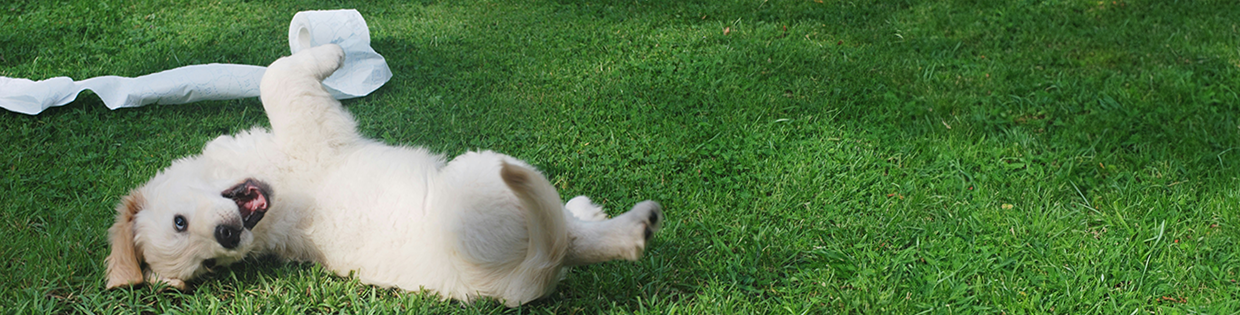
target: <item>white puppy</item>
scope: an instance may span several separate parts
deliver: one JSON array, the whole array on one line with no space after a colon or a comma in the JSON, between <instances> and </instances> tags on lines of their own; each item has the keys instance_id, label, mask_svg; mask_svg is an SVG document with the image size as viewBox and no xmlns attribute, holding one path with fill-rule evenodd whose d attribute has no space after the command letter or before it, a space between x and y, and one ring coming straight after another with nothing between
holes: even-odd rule
<instances>
[{"instance_id":1,"label":"white puppy","mask_svg":"<svg viewBox=\"0 0 1240 315\"><path fill-rule=\"evenodd\" d=\"M625 214L608 220L601 208L582 195L564 205L555 189L540 172L518 159L488 151L466 153L445 164L445 158L421 148L389 146L360 137L350 114L320 85L341 63L345 53L336 45L324 45L277 60L267 70L261 84L262 101L273 131L257 128L230 136L221 136L207 144L201 155L180 159L122 199L110 236L112 251L107 259L108 289L145 282L161 282L184 290L186 282L207 271L209 266L231 264L251 254L273 254L288 260L318 262L341 276L355 275L364 283L413 291L430 290L446 298L468 301L478 297L495 297L511 307L545 296L553 290L563 267L618 259L637 260L642 254L647 242L664 221L659 204L644 200Z\"/></svg>"}]
</instances>

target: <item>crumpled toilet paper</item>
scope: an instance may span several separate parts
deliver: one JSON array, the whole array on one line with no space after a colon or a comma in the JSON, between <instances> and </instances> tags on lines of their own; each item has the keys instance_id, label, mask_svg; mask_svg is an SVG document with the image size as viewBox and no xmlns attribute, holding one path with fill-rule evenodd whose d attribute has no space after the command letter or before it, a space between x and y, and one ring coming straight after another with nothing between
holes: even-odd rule
<instances>
[{"instance_id":1,"label":"crumpled toilet paper","mask_svg":"<svg viewBox=\"0 0 1240 315\"><path fill-rule=\"evenodd\" d=\"M224 100L259 96L259 85L266 67L247 65L213 64L191 65L133 78L114 76L103 76L77 81L67 77L57 77L39 81L17 78L0 77L0 107L15 112L32 115L37 114L50 107L64 105L73 101L82 90L90 90L97 94L109 109L141 106L149 104L181 104L204 100ZM346 53L344 65L323 82L329 91L337 100L364 96L376 90L390 79L391 73L383 57L371 49L368 27L361 15L355 9L323 11L302 11L294 15L289 29L289 45L292 53L307 48L329 43L339 44Z\"/></svg>"}]
</instances>

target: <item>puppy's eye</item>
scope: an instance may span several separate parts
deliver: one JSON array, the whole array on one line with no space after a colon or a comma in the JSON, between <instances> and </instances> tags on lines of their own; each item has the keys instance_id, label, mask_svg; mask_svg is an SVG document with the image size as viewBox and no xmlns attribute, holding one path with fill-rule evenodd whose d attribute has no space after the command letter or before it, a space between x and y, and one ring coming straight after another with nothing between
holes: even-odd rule
<instances>
[{"instance_id":1,"label":"puppy's eye","mask_svg":"<svg viewBox=\"0 0 1240 315\"><path fill-rule=\"evenodd\" d=\"M183 232L186 230L187 226L187 221L184 217L180 215L176 215L174 219L174 226L177 232Z\"/></svg>"}]
</instances>

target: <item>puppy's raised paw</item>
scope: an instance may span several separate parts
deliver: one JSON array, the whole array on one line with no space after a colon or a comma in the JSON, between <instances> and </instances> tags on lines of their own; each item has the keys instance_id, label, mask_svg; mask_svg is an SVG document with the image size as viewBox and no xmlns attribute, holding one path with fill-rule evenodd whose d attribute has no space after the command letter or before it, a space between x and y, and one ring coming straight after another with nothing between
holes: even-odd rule
<instances>
[{"instance_id":1,"label":"puppy's raised paw","mask_svg":"<svg viewBox=\"0 0 1240 315\"><path fill-rule=\"evenodd\" d=\"M278 75L273 76L285 78L308 74L320 82L336 71L343 63L345 56L343 49L335 44L327 44L302 50L293 55L281 58L271 64L267 71ZM272 76L265 73L265 77Z\"/></svg>"},{"instance_id":2,"label":"puppy's raised paw","mask_svg":"<svg viewBox=\"0 0 1240 315\"><path fill-rule=\"evenodd\" d=\"M345 54L342 48L335 44L327 44L307 49L311 53L305 54L308 60L303 60L303 66L307 68L317 79L322 80L326 78L336 71L343 63L345 58Z\"/></svg>"}]
</instances>

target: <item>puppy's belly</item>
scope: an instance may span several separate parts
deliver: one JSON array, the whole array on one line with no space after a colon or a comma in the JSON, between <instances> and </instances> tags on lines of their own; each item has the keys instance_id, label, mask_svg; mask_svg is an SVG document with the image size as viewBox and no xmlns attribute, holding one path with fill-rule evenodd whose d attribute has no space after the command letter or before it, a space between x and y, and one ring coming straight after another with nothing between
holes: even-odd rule
<instances>
[{"instance_id":1,"label":"puppy's belly","mask_svg":"<svg viewBox=\"0 0 1240 315\"><path fill-rule=\"evenodd\" d=\"M403 148L374 145L349 154L318 183L313 223L307 233L323 254L323 264L343 277L351 272L365 283L390 287L397 286L407 290L418 290L422 287L439 291L453 289L444 287L456 282L446 257L444 213L440 211L429 211L435 198L432 193L436 173L443 164L442 159L421 149Z\"/></svg>"}]
</instances>

